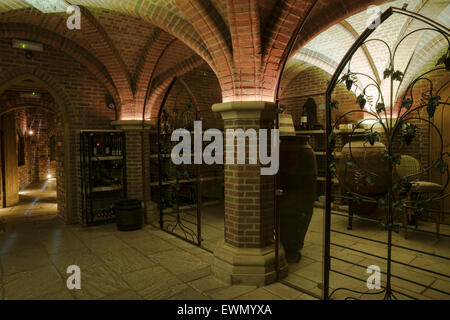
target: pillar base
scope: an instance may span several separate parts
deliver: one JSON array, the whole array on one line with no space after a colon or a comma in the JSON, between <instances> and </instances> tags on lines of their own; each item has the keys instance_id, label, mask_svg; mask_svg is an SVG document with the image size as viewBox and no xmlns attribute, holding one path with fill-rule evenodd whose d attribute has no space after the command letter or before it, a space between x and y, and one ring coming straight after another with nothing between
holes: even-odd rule
<instances>
[{"instance_id":1,"label":"pillar base","mask_svg":"<svg viewBox=\"0 0 450 320\"><path fill-rule=\"evenodd\" d=\"M277 277L275 267L275 250L274 245L264 248L237 248L223 242L214 250L214 258L212 266L212 273L219 279L230 284L241 284L263 286L277 281ZM286 277L288 273L288 266L284 255L284 251L281 247L280 254L280 259L281 263L280 270L280 278Z\"/></svg>"}]
</instances>

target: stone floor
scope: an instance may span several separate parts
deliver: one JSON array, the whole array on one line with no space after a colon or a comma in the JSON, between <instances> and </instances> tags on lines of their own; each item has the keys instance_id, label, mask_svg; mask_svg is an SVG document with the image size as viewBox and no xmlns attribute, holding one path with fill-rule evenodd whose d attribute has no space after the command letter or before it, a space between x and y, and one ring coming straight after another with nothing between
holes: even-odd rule
<instances>
[{"instance_id":1,"label":"stone floor","mask_svg":"<svg viewBox=\"0 0 450 320\"><path fill-rule=\"evenodd\" d=\"M393 234L392 242L397 245L443 256L448 259L432 257L423 253L413 252L405 249L393 248L392 253L392 259L399 262L392 264L392 274L404 279L392 278L392 288L402 293L395 293L396 299L450 299L450 238L441 236L438 240L434 234L426 234L415 231L409 231L407 239L403 238L405 234L401 231ZM387 246L382 244L347 235L331 232L331 242L338 245L331 245L331 255L335 257L331 262L331 269L366 281L369 276L366 272L369 265L378 265L383 273L387 271L386 262L382 259L372 256L387 257ZM302 258L299 263L291 263L289 267L289 275L286 281L317 294L321 294L322 273L323 218L323 209L316 208L311 221L302 251ZM334 289L344 287L364 294L352 292L347 290L339 290L331 297L337 299L344 299L348 297L359 299L382 299L385 294L375 294L378 290L368 290L366 283L335 272L330 272L330 293ZM368 221L354 220L353 230L347 230L347 217L332 214L331 229L357 236L387 242L387 231L381 230L379 225ZM419 221L419 229L435 232L435 223ZM441 233L450 235L450 225L441 225ZM440 274L434 274L414 267L430 270ZM381 278L382 286L386 283L384 274ZM442 293L432 290L433 287L447 293ZM341 260L349 261L360 266L356 266ZM347 248L359 250L358 252ZM409 282L414 281L419 284Z\"/></svg>"},{"instance_id":2,"label":"stone floor","mask_svg":"<svg viewBox=\"0 0 450 320\"><path fill-rule=\"evenodd\" d=\"M276 283L265 287L243 286L238 285L230 286L217 280L211 273L210 265L212 257L211 253L192 245L158 229L148 226L140 230L131 232L118 232L114 224L86 228L76 225L65 225L56 215L55 190L55 180L21 190L21 201L17 206L0 210L0 299L177 299L188 300L211 299L226 299L273 300L277 299L302 300L314 298L280 283ZM68 290L66 284L68 276L67 267L71 265L78 265L81 270L81 290Z\"/></svg>"},{"instance_id":3,"label":"stone floor","mask_svg":"<svg viewBox=\"0 0 450 320\"><path fill-rule=\"evenodd\" d=\"M394 260L405 264L393 263L392 268L393 274L404 279L392 278L393 289L403 293L395 293L396 299L450 299L450 237L442 237L438 239L432 234L424 234L417 231L409 231L408 239L404 239L404 232L393 233L393 243L402 246L412 248L446 257L447 259L433 257L423 254L402 249L394 248L392 252ZM322 297L323 269L323 209L315 208L302 251L302 258L299 263L294 262L289 264L289 274L285 281L291 285L302 289L316 296ZM386 262L372 255L387 257L387 250L385 245L342 234L332 233L332 242L338 245L352 248L361 251L359 252L333 245L330 254L336 258L332 260L332 269L366 281L369 276L366 272L367 267L371 265L378 265L383 273L387 271ZM376 290L368 290L366 283L335 272L331 272L330 279L331 290L338 288L347 288L362 293L357 293L341 289L336 291L332 297L336 299L344 299L348 297L360 299L381 299L385 296ZM202 230L203 246L211 252L223 238L223 205L202 208ZM381 230L378 223L362 221L355 218L353 231L347 230L347 216L332 215L332 229L353 235L387 242L387 232ZM184 217L185 225L192 229L196 228L195 212L189 212ZM435 223L419 221L419 229L434 232L436 227ZM441 233L450 235L450 226L441 224ZM440 274L434 274L413 267L431 270ZM347 260L360 266L352 265L341 260ZM385 285L385 277L381 276L382 285ZM182 232L178 229L174 230L182 237ZM447 294L435 291L431 288L446 292ZM420 284L411 283L406 280L414 281Z\"/></svg>"}]
</instances>

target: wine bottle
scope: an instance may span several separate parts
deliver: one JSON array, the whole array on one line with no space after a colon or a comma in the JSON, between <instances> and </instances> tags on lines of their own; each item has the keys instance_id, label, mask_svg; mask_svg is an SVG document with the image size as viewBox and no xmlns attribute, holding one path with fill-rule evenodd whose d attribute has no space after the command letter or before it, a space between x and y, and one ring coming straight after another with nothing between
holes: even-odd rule
<instances>
[{"instance_id":1,"label":"wine bottle","mask_svg":"<svg viewBox=\"0 0 450 320\"><path fill-rule=\"evenodd\" d=\"M111 155L111 136L107 135L105 137L105 155L107 156Z\"/></svg>"},{"instance_id":2,"label":"wine bottle","mask_svg":"<svg viewBox=\"0 0 450 320\"><path fill-rule=\"evenodd\" d=\"M303 110L301 117L300 125L303 130L307 130L308 128L308 116L307 111L308 110L304 109Z\"/></svg>"},{"instance_id":3,"label":"wine bottle","mask_svg":"<svg viewBox=\"0 0 450 320\"><path fill-rule=\"evenodd\" d=\"M118 137L118 156L122 156L122 138L120 137Z\"/></svg>"},{"instance_id":4,"label":"wine bottle","mask_svg":"<svg viewBox=\"0 0 450 320\"><path fill-rule=\"evenodd\" d=\"M117 156L116 145L116 140L114 134L112 137L112 154L113 156Z\"/></svg>"}]
</instances>

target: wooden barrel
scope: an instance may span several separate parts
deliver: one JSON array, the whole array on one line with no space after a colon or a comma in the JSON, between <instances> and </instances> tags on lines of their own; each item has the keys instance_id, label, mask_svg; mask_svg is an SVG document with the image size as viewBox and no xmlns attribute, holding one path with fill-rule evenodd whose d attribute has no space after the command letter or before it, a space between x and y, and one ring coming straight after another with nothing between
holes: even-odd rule
<instances>
[{"instance_id":1,"label":"wooden barrel","mask_svg":"<svg viewBox=\"0 0 450 320\"><path fill-rule=\"evenodd\" d=\"M116 222L118 230L125 231L136 230L142 228L142 221L143 219L141 202L138 200L128 199L117 202L114 206L116 218Z\"/></svg>"},{"instance_id":2,"label":"wooden barrel","mask_svg":"<svg viewBox=\"0 0 450 320\"><path fill-rule=\"evenodd\" d=\"M283 195L280 198L279 204L280 218L280 240L284 247L288 261L297 261L300 257L300 251L303 246L305 236L308 229L313 212L316 192L317 165L315 156L312 148L309 144L309 136L282 136L280 146L280 187L283 191Z\"/></svg>"}]
</instances>

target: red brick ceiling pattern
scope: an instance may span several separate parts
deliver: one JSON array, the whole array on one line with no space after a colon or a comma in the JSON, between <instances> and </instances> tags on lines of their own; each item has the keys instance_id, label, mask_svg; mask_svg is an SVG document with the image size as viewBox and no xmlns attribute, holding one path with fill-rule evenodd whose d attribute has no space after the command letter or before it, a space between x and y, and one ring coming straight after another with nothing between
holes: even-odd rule
<instances>
[{"instance_id":1,"label":"red brick ceiling pattern","mask_svg":"<svg viewBox=\"0 0 450 320\"><path fill-rule=\"evenodd\" d=\"M366 8L371 4L383 2L379 0L146 0L72 0L67 1L82 8L81 30L68 30L65 25L66 13L42 13L22 0L1 0L0 5L0 38L18 38L35 40L59 49L80 62L96 76L121 106L123 118L141 118L149 80L154 78L152 92L161 93L172 76L191 70L206 63L218 78L222 91L223 101L243 100L274 101L274 91L282 57L286 55L287 44L297 26L307 19L297 47L299 49L315 36L340 21ZM315 7L306 18L310 8L315 2Z\"/></svg>"}]
</instances>

